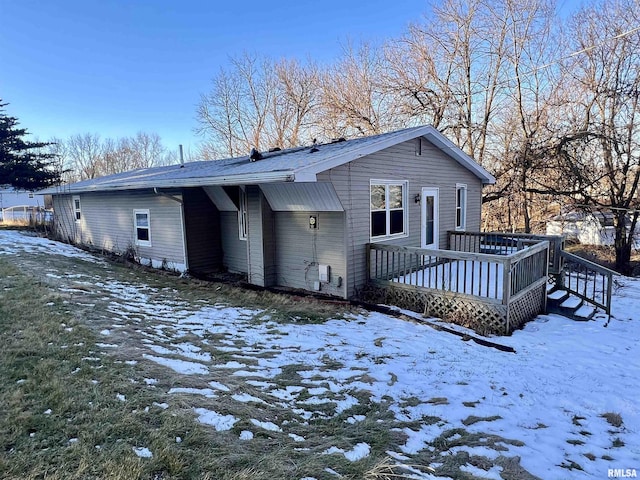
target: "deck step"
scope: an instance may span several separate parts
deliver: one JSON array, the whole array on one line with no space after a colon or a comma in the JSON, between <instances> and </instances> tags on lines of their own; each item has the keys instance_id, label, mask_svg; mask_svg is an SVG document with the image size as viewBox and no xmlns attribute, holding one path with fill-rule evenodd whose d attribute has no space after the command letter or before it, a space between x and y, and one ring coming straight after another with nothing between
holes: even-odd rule
<instances>
[{"instance_id":1,"label":"deck step","mask_svg":"<svg viewBox=\"0 0 640 480\"><path fill-rule=\"evenodd\" d=\"M548 299L550 300L557 301L561 301L567 298L569 294L568 293L568 292L564 290L558 289L559 290L554 290L548 293Z\"/></svg>"},{"instance_id":2,"label":"deck step","mask_svg":"<svg viewBox=\"0 0 640 480\"><path fill-rule=\"evenodd\" d=\"M574 313L572 317L576 320L580 320L585 321L590 320L594 316L596 312L596 308L590 305L585 305L580 306Z\"/></svg>"},{"instance_id":3,"label":"deck step","mask_svg":"<svg viewBox=\"0 0 640 480\"><path fill-rule=\"evenodd\" d=\"M550 313L555 313L577 321L587 321L593 318L598 309L587 303L578 297L570 294L564 289L558 288L548 292L547 296L548 300L547 305L547 311Z\"/></svg>"},{"instance_id":4,"label":"deck step","mask_svg":"<svg viewBox=\"0 0 640 480\"><path fill-rule=\"evenodd\" d=\"M573 309L577 309L582 305L583 301L583 300L578 297L571 295L559 305L562 308Z\"/></svg>"}]
</instances>

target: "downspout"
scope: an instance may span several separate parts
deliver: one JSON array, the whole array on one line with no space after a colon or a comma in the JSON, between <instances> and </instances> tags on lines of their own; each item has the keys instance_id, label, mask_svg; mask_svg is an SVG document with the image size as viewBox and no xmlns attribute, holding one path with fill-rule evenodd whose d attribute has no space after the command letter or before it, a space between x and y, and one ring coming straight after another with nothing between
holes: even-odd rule
<instances>
[{"instance_id":1,"label":"downspout","mask_svg":"<svg viewBox=\"0 0 640 480\"><path fill-rule=\"evenodd\" d=\"M179 203L180 204L181 220L180 224L182 237L183 254L185 269L186 273L189 269L187 251L187 243L185 227L184 202L181 198L175 197L166 193L158 191L157 187L153 187L153 192L157 195L162 196Z\"/></svg>"}]
</instances>

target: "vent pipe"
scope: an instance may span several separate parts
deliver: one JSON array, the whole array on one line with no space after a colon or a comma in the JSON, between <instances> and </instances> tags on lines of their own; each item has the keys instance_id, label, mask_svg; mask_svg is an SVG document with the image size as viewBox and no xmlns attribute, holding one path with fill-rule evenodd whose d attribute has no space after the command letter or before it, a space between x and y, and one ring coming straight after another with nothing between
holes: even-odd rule
<instances>
[{"instance_id":1,"label":"vent pipe","mask_svg":"<svg viewBox=\"0 0 640 480\"><path fill-rule=\"evenodd\" d=\"M183 150L183 146L181 143L179 146L180 168L184 168L184 161Z\"/></svg>"}]
</instances>

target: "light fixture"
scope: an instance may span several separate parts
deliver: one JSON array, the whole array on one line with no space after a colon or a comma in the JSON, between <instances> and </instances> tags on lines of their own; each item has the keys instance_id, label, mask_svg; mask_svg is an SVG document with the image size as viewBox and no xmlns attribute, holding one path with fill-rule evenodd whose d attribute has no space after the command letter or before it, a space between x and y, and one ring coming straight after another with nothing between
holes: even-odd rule
<instances>
[{"instance_id":1,"label":"light fixture","mask_svg":"<svg viewBox=\"0 0 640 480\"><path fill-rule=\"evenodd\" d=\"M414 202L416 203L420 203L421 201L421 196L420 194L416 194L414 198Z\"/></svg>"}]
</instances>

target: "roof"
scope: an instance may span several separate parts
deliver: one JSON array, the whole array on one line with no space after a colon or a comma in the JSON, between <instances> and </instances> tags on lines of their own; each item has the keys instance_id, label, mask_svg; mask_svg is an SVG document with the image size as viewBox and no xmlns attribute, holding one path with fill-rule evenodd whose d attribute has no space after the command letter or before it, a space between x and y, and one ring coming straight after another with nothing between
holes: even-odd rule
<instances>
[{"instance_id":1,"label":"roof","mask_svg":"<svg viewBox=\"0 0 640 480\"><path fill-rule=\"evenodd\" d=\"M432 126L420 126L378 135L319 145L295 148L261 154L260 160L252 161L249 156L218 160L193 162L177 165L140 169L48 189L42 192L46 194L125 190L149 188L194 187L210 185L230 185L257 184L279 182L315 182L317 174L400 143L422 136L447 155L472 172L485 184L495 183L495 178Z\"/></svg>"},{"instance_id":2,"label":"roof","mask_svg":"<svg viewBox=\"0 0 640 480\"><path fill-rule=\"evenodd\" d=\"M583 222L592 219L598 221L601 226L605 227L610 226L614 226L614 216L612 212L606 211L597 211L591 212L579 210L574 210L551 217L551 221L566 223Z\"/></svg>"}]
</instances>

